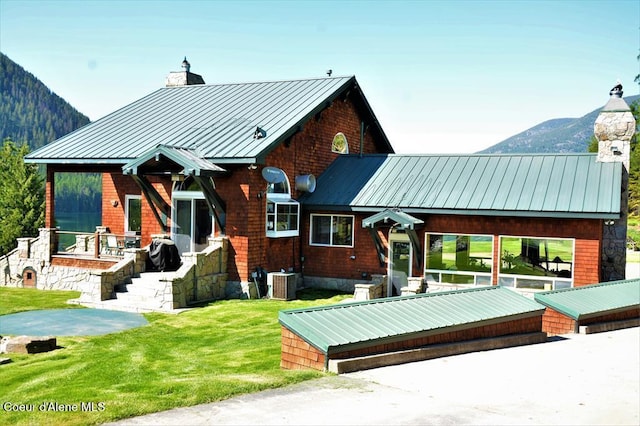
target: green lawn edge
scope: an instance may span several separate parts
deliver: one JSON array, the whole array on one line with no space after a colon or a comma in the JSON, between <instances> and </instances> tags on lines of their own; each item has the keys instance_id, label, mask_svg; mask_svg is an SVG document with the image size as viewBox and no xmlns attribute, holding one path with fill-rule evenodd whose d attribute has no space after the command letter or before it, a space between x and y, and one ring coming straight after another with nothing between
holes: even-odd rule
<instances>
[{"instance_id":1,"label":"green lawn edge","mask_svg":"<svg viewBox=\"0 0 640 426\"><path fill-rule=\"evenodd\" d=\"M144 314L150 324L142 327L100 336L58 337L58 344L61 348L52 352L28 355L6 354L13 362L0 366L1 398L0 419L3 424L23 425L32 424L80 425L99 424L175 408L223 400L234 396L280 387L327 375L315 370L293 371L280 369L281 331L277 316L280 310L337 303L350 296L315 290L299 292L300 300L290 301L262 300L235 300L219 301L178 314ZM78 293L4 288L0 287L0 315L27 310L67 307L66 300L77 297Z\"/></svg>"}]
</instances>

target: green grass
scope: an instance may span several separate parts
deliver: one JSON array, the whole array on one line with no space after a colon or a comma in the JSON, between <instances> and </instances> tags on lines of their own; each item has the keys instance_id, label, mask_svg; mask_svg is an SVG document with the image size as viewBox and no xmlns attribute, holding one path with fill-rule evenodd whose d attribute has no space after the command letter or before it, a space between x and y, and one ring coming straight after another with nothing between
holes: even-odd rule
<instances>
[{"instance_id":1,"label":"green grass","mask_svg":"<svg viewBox=\"0 0 640 426\"><path fill-rule=\"evenodd\" d=\"M70 299L75 299L80 296L80 292L72 291L45 291L34 289L0 287L0 315L34 310L68 308L80 307L77 305L70 305L66 303Z\"/></svg>"},{"instance_id":2,"label":"green grass","mask_svg":"<svg viewBox=\"0 0 640 426\"><path fill-rule=\"evenodd\" d=\"M280 327L277 317L280 310L340 302L350 296L318 291L299 292L299 300L289 302L270 300L237 300L221 301L179 314L146 314L150 325L109 335L80 337L60 337L57 342L63 349L41 354L23 355L10 354L13 362L0 367L0 382L2 389L2 401L14 404L34 404L34 412L4 411L0 405L0 418L2 424L41 424L74 425L97 424L178 407L217 401L241 394L279 387L322 376L319 371L289 371L280 368ZM42 291L35 297L27 297L14 289L0 288L3 313L20 311L22 304L32 309L59 308L61 300L70 296L51 291ZM38 411L39 404L49 402L79 407L77 412ZM82 404L87 405L95 402L96 411L82 411Z\"/></svg>"}]
</instances>

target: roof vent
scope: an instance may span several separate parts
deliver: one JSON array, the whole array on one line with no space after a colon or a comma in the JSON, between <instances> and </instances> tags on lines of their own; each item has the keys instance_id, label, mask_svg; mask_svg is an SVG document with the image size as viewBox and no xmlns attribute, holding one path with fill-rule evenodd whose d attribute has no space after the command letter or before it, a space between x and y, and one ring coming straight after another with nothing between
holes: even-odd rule
<instances>
[{"instance_id":1,"label":"roof vent","mask_svg":"<svg viewBox=\"0 0 640 426\"><path fill-rule=\"evenodd\" d=\"M257 126L254 132L253 138L256 139L261 139L267 136L265 135L267 134L265 130L258 126Z\"/></svg>"}]
</instances>

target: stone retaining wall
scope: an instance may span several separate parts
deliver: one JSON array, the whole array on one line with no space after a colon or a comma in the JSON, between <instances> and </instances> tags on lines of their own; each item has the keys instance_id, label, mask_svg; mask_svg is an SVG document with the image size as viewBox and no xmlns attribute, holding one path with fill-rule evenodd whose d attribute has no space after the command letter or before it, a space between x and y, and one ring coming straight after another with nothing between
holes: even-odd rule
<instances>
[{"instance_id":1,"label":"stone retaining wall","mask_svg":"<svg viewBox=\"0 0 640 426\"><path fill-rule=\"evenodd\" d=\"M95 238L89 236L75 240L81 244L76 252L58 256L54 256L57 245L56 228L41 228L38 238L18 238L18 248L0 259L0 286L24 287L23 272L27 270L32 274L36 288L46 290L69 290L80 291L81 295L77 303L96 304L103 301L115 298L116 286L132 283L132 277L139 277L141 273L145 272L147 253L144 249L132 248L123 250L123 257L120 261L73 256L79 254L87 255L92 252ZM221 299L226 298L228 247L228 238L222 237L210 239L210 246L203 251L195 253L185 253L181 256L183 264L178 271L160 274L157 285L158 304L163 311L184 307L199 301Z\"/></svg>"}]
</instances>

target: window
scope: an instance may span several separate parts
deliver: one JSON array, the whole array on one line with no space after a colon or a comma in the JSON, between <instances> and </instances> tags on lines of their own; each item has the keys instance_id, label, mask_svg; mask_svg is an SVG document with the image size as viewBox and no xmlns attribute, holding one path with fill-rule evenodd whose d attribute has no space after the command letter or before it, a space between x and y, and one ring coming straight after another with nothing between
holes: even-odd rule
<instances>
[{"instance_id":1,"label":"window","mask_svg":"<svg viewBox=\"0 0 640 426\"><path fill-rule=\"evenodd\" d=\"M334 137L332 141L332 145L331 150L333 153L344 154L348 154L349 152L348 145L346 137L343 133L339 132Z\"/></svg>"},{"instance_id":2,"label":"window","mask_svg":"<svg viewBox=\"0 0 640 426\"><path fill-rule=\"evenodd\" d=\"M294 200L289 201L278 201L280 202L267 201L266 230L266 235L273 238L299 236L299 203Z\"/></svg>"},{"instance_id":3,"label":"window","mask_svg":"<svg viewBox=\"0 0 640 426\"><path fill-rule=\"evenodd\" d=\"M331 246L342 247L353 247L353 228L354 216L326 215L311 215L310 242L311 245Z\"/></svg>"},{"instance_id":4,"label":"window","mask_svg":"<svg viewBox=\"0 0 640 426\"><path fill-rule=\"evenodd\" d=\"M269 183L267 187L266 218L266 236L272 238L290 237L299 236L299 215L300 207L299 203L291 198L289 181L285 174L285 178L282 182L274 183Z\"/></svg>"},{"instance_id":5,"label":"window","mask_svg":"<svg viewBox=\"0 0 640 426\"><path fill-rule=\"evenodd\" d=\"M431 234L425 234L425 277L437 282L457 284L491 285L491 276L493 261L493 237L488 235Z\"/></svg>"},{"instance_id":6,"label":"window","mask_svg":"<svg viewBox=\"0 0 640 426\"><path fill-rule=\"evenodd\" d=\"M500 239L500 259L499 284L505 286L519 288L543 290L552 290L572 287L573 281L574 239L538 238L503 236Z\"/></svg>"},{"instance_id":7,"label":"window","mask_svg":"<svg viewBox=\"0 0 640 426\"><path fill-rule=\"evenodd\" d=\"M174 191L172 194L172 237L180 254L187 252L199 252L204 250L209 244L209 239L214 233L214 221L203 193L200 191Z\"/></svg>"},{"instance_id":8,"label":"window","mask_svg":"<svg viewBox=\"0 0 640 426\"><path fill-rule=\"evenodd\" d=\"M139 234L141 231L141 195L125 195L125 232L135 232Z\"/></svg>"},{"instance_id":9,"label":"window","mask_svg":"<svg viewBox=\"0 0 640 426\"><path fill-rule=\"evenodd\" d=\"M290 198L290 188L288 178L283 181L278 183L269 183L267 187L267 197L272 198L277 198L281 197Z\"/></svg>"}]
</instances>

